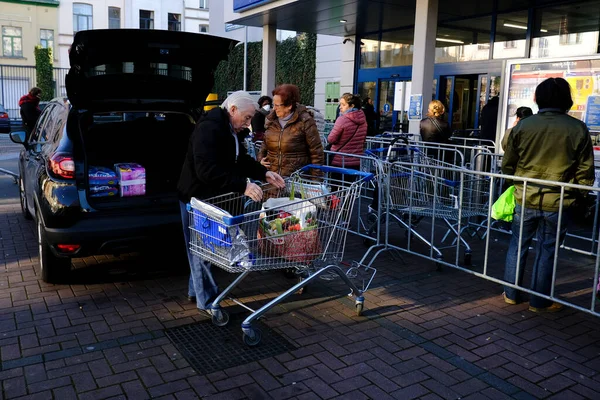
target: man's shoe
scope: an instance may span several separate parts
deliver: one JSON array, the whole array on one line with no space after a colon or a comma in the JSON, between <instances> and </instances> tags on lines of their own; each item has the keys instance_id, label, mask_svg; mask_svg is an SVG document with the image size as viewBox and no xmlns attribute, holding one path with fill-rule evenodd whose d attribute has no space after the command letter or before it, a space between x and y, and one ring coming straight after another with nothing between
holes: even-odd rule
<instances>
[{"instance_id":1,"label":"man's shoe","mask_svg":"<svg viewBox=\"0 0 600 400\"><path fill-rule=\"evenodd\" d=\"M511 305L515 305L518 304L516 300L511 299L507 297L505 292L503 292L503 296L504 302Z\"/></svg>"},{"instance_id":2,"label":"man's shoe","mask_svg":"<svg viewBox=\"0 0 600 400\"><path fill-rule=\"evenodd\" d=\"M551 306L547 307L538 308L538 307L529 306L529 311L536 313L551 313L561 311L565 307L561 304L557 303L553 303Z\"/></svg>"},{"instance_id":3,"label":"man's shoe","mask_svg":"<svg viewBox=\"0 0 600 400\"><path fill-rule=\"evenodd\" d=\"M188 301L192 303L196 303L196 296L192 296L188 295L187 298Z\"/></svg>"}]
</instances>

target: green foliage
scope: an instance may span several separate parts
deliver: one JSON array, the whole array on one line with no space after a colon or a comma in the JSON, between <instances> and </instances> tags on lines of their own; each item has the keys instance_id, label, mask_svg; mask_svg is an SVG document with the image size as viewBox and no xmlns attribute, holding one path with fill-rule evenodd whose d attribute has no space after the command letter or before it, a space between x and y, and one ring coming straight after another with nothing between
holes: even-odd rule
<instances>
[{"instance_id":1,"label":"green foliage","mask_svg":"<svg viewBox=\"0 0 600 400\"><path fill-rule=\"evenodd\" d=\"M277 43L276 58L276 84L289 83L297 85L300 90L302 104L312 105L314 101L314 92L316 61L316 34L302 34ZM242 90L243 86L243 58L244 48L243 43L235 47L231 52L227 60L220 63L215 73L215 83L213 92L218 93L219 99L224 99L228 91ZM249 42L248 47L248 54L247 65L248 69L247 80L247 91L260 91L262 74L262 42Z\"/></svg>"},{"instance_id":2,"label":"green foliage","mask_svg":"<svg viewBox=\"0 0 600 400\"><path fill-rule=\"evenodd\" d=\"M55 86L53 80L53 67L52 48L43 48L40 46L36 46L34 51L36 63L36 77L37 85L42 91L41 101L49 101L55 96Z\"/></svg>"}]
</instances>

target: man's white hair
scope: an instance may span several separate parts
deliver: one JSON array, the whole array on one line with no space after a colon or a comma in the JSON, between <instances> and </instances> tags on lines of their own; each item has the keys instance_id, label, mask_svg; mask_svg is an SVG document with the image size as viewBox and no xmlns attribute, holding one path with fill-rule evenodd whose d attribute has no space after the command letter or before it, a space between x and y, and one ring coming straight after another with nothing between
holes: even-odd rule
<instances>
[{"instance_id":1,"label":"man's white hair","mask_svg":"<svg viewBox=\"0 0 600 400\"><path fill-rule=\"evenodd\" d=\"M256 102L252 96L248 92L242 91L237 91L229 95L221 105L221 109L222 108L230 112L232 107L234 106L240 110L247 110L251 108L257 111L258 107Z\"/></svg>"}]
</instances>

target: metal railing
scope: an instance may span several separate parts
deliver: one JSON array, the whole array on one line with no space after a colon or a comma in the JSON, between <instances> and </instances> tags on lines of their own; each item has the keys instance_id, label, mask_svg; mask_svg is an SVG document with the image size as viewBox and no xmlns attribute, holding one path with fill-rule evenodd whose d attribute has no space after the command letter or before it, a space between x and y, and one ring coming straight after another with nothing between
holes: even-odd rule
<instances>
[{"instance_id":1,"label":"metal railing","mask_svg":"<svg viewBox=\"0 0 600 400\"><path fill-rule=\"evenodd\" d=\"M25 94L33 87L37 85L36 68L33 66L24 66L0 65L0 104L3 105L11 120L20 120L20 109L18 103L20 98ZM53 74L54 86L54 92L52 97L62 96L66 96L65 77L69 68L54 68Z\"/></svg>"}]
</instances>

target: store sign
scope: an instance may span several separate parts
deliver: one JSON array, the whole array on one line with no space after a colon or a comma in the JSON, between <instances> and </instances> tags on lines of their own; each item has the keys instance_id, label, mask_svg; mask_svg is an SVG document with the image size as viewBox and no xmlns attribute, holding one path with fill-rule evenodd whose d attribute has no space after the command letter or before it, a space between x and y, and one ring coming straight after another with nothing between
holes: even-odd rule
<instances>
[{"instance_id":1,"label":"store sign","mask_svg":"<svg viewBox=\"0 0 600 400\"><path fill-rule=\"evenodd\" d=\"M585 120L585 122L591 132L600 132L600 96L596 95L588 96L587 106L587 110Z\"/></svg>"},{"instance_id":2,"label":"store sign","mask_svg":"<svg viewBox=\"0 0 600 400\"><path fill-rule=\"evenodd\" d=\"M226 23L228 24L225 24L225 31L228 32L239 29L243 28L245 26L233 24Z\"/></svg>"},{"instance_id":3,"label":"store sign","mask_svg":"<svg viewBox=\"0 0 600 400\"><path fill-rule=\"evenodd\" d=\"M272 0L233 0L233 8L234 12L239 12L262 5L269 2L274 1Z\"/></svg>"},{"instance_id":4,"label":"store sign","mask_svg":"<svg viewBox=\"0 0 600 400\"><path fill-rule=\"evenodd\" d=\"M422 94L415 94L410 96L409 110L408 117L409 120L422 120L422 108L423 98Z\"/></svg>"}]
</instances>

